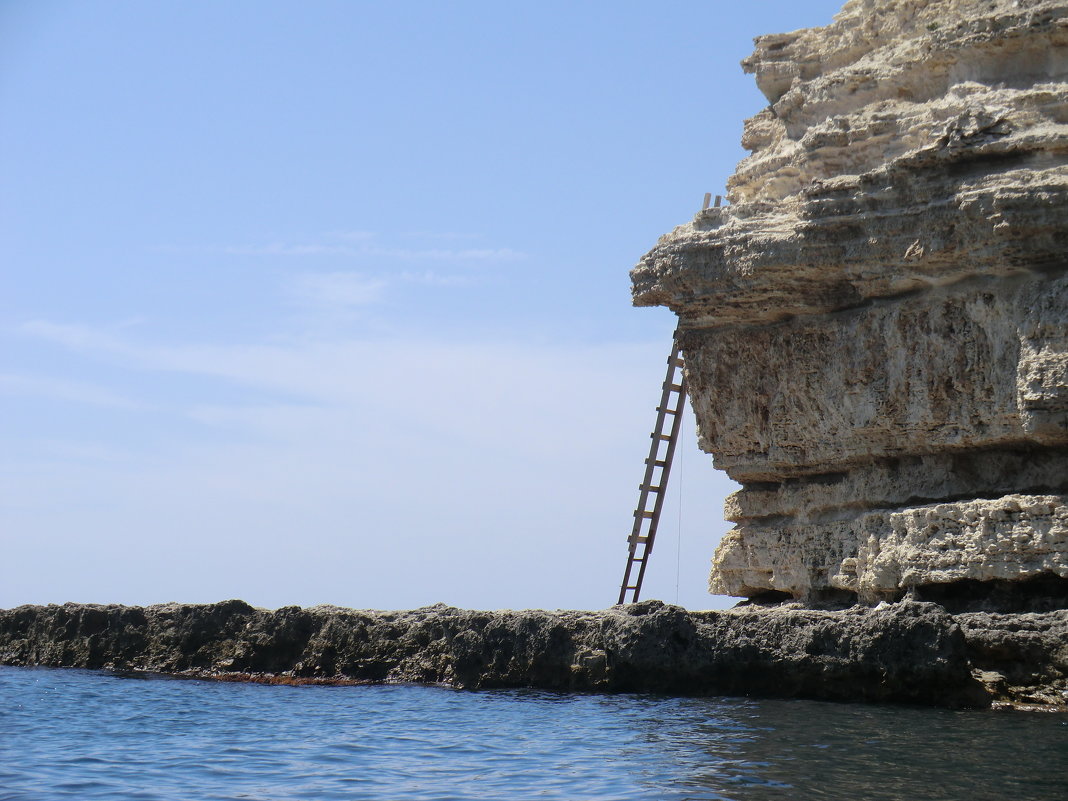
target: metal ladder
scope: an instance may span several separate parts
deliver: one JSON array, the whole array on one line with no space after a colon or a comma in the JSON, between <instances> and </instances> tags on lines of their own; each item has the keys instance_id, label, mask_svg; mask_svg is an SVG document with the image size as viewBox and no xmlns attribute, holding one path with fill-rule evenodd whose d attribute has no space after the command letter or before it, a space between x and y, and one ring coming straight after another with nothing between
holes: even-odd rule
<instances>
[{"instance_id":1,"label":"metal ladder","mask_svg":"<svg viewBox=\"0 0 1068 801\"><path fill-rule=\"evenodd\" d=\"M651 553L666 491L671 465L680 429L686 393L685 375L677 375L683 366L676 333L673 343L654 429L643 481L639 486L640 492L638 506L634 513L634 524L628 541L629 554L617 604L626 603L626 593L632 592L631 603L638 600L647 565L648 558ZM634 565L638 565L637 577L631 582ZM670 419L670 433L663 433Z\"/></svg>"}]
</instances>

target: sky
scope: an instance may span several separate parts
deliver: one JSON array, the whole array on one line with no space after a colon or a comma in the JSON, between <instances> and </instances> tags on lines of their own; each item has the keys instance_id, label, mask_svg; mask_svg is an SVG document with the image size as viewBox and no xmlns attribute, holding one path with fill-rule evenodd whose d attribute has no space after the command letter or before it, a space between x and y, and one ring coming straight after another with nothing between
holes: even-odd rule
<instances>
[{"instance_id":1,"label":"sky","mask_svg":"<svg viewBox=\"0 0 1068 801\"><path fill-rule=\"evenodd\" d=\"M756 36L829 23L841 2L440 2L0 0L0 607L66 601L138 604L242 599L260 607L325 604L397 610L441 602L467 608L607 608L617 599L634 509L675 319L668 310L631 307L628 271L662 234L693 217L706 191L719 195L739 159L742 121L767 103L740 65ZM688 415L642 596L703 610L736 602L706 593L710 559L723 532L722 499L737 487L696 447L695 422Z\"/></svg>"}]
</instances>

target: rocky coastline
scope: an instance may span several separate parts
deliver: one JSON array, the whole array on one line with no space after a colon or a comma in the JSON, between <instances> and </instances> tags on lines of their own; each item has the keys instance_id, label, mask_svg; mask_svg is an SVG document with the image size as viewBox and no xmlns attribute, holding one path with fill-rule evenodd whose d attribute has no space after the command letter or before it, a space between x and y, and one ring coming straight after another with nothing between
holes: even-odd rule
<instances>
[{"instance_id":1,"label":"rocky coastline","mask_svg":"<svg viewBox=\"0 0 1068 801\"><path fill-rule=\"evenodd\" d=\"M728 205L708 207L661 238L631 273L634 303L673 310L700 445L742 488L726 501L726 518L735 524L713 557L710 590L749 600L732 610L693 612L651 600L601 611L467 611L441 605L398 613L328 607L258 610L241 601L137 607L68 604L0 610L0 664L89 668L282 683L423 683L468 688L534 687L548 690L757 696L1068 711L1068 258L1068 1L1051 0L849 0L829 26L757 38L755 53L743 62L770 104L744 124L745 157L727 184Z\"/></svg>"},{"instance_id":2,"label":"rocky coastline","mask_svg":"<svg viewBox=\"0 0 1068 801\"><path fill-rule=\"evenodd\" d=\"M805 608L797 602L771 606L749 605L722 611L689 611L654 600L598 611L473 611L438 605L410 611L367 611L328 606L264 610L233 600L212 604L166 604L143 607L85 604L26 606L0 611L0 665L50 666L168 674L195 678L287 684L353 684L414 683L477 689L529 687L556 691L781 697L944 706L1068 710L1068 609L1017 612L949 611L940 604L913 600L834 609Z\"/></svg>"},{"instance_id":3,"label":"rocky coastline","mask_svg":"<svg viewBox=\"0 0 1068 801\"><path fill-rule=\"evenodd\" d=\"M884 613L900 620L923 601L964 660L953 702L976 688L993 704L1063 704L1068 611L1068 168L1068 4L1061 0L849 0L827 26L759 37L742 68L753 75L769 105L745 122L742 144L749 152L728 180L726 198L663 236L631 272L634 304L666 307L676 314L688 393L698 424L698 443L741 488L725 503L725 517L735 525L718 544L710 574L710 590L764 605L840 605L832 629L856 614L872 622ZM858 670L871 657L857 652Z\"/></svg>"}]
</instances>

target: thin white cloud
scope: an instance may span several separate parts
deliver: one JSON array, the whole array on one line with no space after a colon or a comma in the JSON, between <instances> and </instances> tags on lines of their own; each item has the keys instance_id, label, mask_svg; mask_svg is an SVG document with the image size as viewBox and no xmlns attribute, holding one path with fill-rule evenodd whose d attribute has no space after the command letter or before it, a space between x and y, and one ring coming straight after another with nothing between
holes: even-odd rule
<instances>
[{"instance_id":1,"label":"thin white cloud","mask_svg":"<svg viewBox=\"0 0 1068 801\"><path fill-rule=\"evenodd\" d=\"M22 334L58 344L73 350L132 354L134 350L122 340L102 331L79 325L54 323L46 320L31 320L19 326L17 330Z\"/></svg>"},{"instance_id":2,"label":"thin white cloud","mask_svg":"<svg viewBox=\"0 0 1068 801\"><path fill-rule=\"evenodd\" d=\"M365 253L369 255L405 260L466 261L495 262L507 262L520 260L528 258L528 254L509 248L484 248L454 249L419 249L376 247L367 249Z\"/></svg>"},{"instance_id":3,"label":"thin white cloud","mask_svg":"<svg viewBox=\"0 0 1068 801\"><path fill-rule=\"evenodd\" d=\"M276 242L264 245L223 246L220 251L229 255L256 256L325 256L335 255L352 256L364 253L364 249L343 245L318 243L298 244L288 244Z\"/></svg>"},{"instance_id":4,"label":"thin white cloud","mask_svg":"<svg viewBox=\"0 0 1068 801\"><path fill-rule=\"evenodd\" d=\"M380 278L371 278L359 273L347 272L324 272L322 273L305 273L294 277L291 283L291 288L297 300L316 306L339 308L363 307L380 302L387 283Z\"/></svg>"},{"instance_id":5,"label":"thin white cloud","mask_svg":"<svg viewBox=\"0 0 1068 801\"><path fill-rule=\"evenodd\" d=\"M528 258L528 254L509 248L470 248L460 249L438 248L412 248L381 246L358 246L342 244L320 243L292 244L277 242L264 245L232 245L219 248L220 252L230 255L253 256L282 256L287 257L328 256L369 257L410 261L424 260L443 261L509 262Z\"/></svg>"},{"instance_id":6,"label":"thin white cloud","mask_svg":"<svg viewBox=\"0 0 1068 801\"><path fill-rule=\"evenodd\" d=\"M403 272L397 278L405 283L435 286L463 286L475 283L470 276L450 274L442 274L429 270L418 272Z\"/></svg>"},{"instance_id":7,"label":"thin white cloud","mask_svg":"<svg viewBox=\"0 0 1068 801\"><path fill-rule=\"evenodd\" d=\"M140 408L141 404L105 388L93 384L40 376L13 374L0 374L0 395L31 397L120 409L133 409Z\"/></svg>"},{"instance_id":8,"label":"thin white cloud","mask_svg":"<svg viewBox=\"0 0 1068 801\"><path fill-rule=\"evenodd\" d=\"M561 398L570 398L582 387L594 386L610 397L620 391L619 383L634 374L630 365L649 349L644 346L596 346L578 347L436 342L432 340L363 340L348 338L280 344L152 346L128 341L85 327L37 321L23 326L23 332L77 351L119 360L134 368L213 377L257 389L273 400L300 398L313 403L360 409L368 413L385 413L402 425L406 420L441 432L464 431L464 436L496 444L502 442L499 426L486 426L486 421L503 415L503 419L548 422L573 414L572 399L561 405ZM540 449L548 440L532 436L525 446Z\"/></svg>"},{"instance_id":9,"label":"thin white cloud","mask_svg":"<svg viewBox=\"0 0 1068 801\"><path fill-rule=\"evenodd\" d=\"M328 424L335 432L340 428L339 417L344 417L341 409L320 404L298 404L277 403L237 406L230 406L215 404L199 404L184 412L188 418L202 424L224 430L236 430L249 431L272 440L302 441L312 437L329 437Z\"/></svg>"},{"instance_id":10,"label":"thin white cloud","mask_svg":"<svg viewBox=\"0 0 1068 801\"><path fill-rule=\"evenodd\" d=\"M374 232L363 230L336 230L325 233L325 236L330 238L353 242L354 241L360 242L372 240L378 235Z\"/></svg>"},{"instance_id":11,"label":"thin white cloud","mask_svg":"<svg viewBox=\"0 0 1068 801\"><path fill-rule=\"evenodd\" d=\"M306 311L314 328L330 327L339 323L347 323L361 316L361 312L382 302L388 290L398 284L437 287L469 286L474 280L469 276L443 273L427 269L419 271L405 271L385 276L346 271L308 272L286 277L283 285L292 302Z\"/></svg>"},{"instance_id":12,"label":"thin white cloud","mask_svg":"<svg viewBox=\"0 0 1068 801\"><path fill-rule=\"evenodd\" d=\"M529 254L507 247L411 247L383 241L381 236L375 232L359 230L337 230L328 232L310 241L290 241L278 240L271 242L215 245L197 248L183 248L171 245L163 246L156 249L169 252L187 251L238 256L296 258L319 257L335 257L405 261L437 261L490 263L495 262L510 262L529 258ZM485 235L456 232L417 231L400 234L400 240L437 240L448 243L459 243L485 239Z\"/></svg>"},{"instance_id":13,"label":"thin white cloud","mask_svg":"<svg viewBox=\"0 0 1068 801\"><path fill-rule=\"evenodd\" d=\"M465 241L485 239L485 235L477 233L457 232L415 231L404 232L403 236L407 238L420 239L435 239L445 241Z\"/></svg>"}]
</instances>

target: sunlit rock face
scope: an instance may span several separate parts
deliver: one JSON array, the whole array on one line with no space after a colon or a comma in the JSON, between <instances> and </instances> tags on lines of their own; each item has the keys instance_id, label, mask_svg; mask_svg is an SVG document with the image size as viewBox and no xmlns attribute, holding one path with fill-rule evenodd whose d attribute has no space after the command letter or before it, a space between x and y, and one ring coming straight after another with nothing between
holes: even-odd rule
<instances>
[{"instance_id":1,"label":"sunlit rock face","mask_svg":"<svg viewBox=\"0 0 1068 801\"><path fill-rule=\"evenodd\" d=\"M692 404L698 417L700 445L744 488L727 501L727 517L736 524L715 553L710 590L750 598L775 591L801 598L856 594L863 600L898 597L914 587L1068 575L1068 0L849 0L830 26L759 38L743 68L752 74L771 105L746 122L743 144L752 153L739 164L727 187L730 205L706 210L662 238L632 272L635 304L669 306L679 317Z\"/></svg>"}]
</instances>

